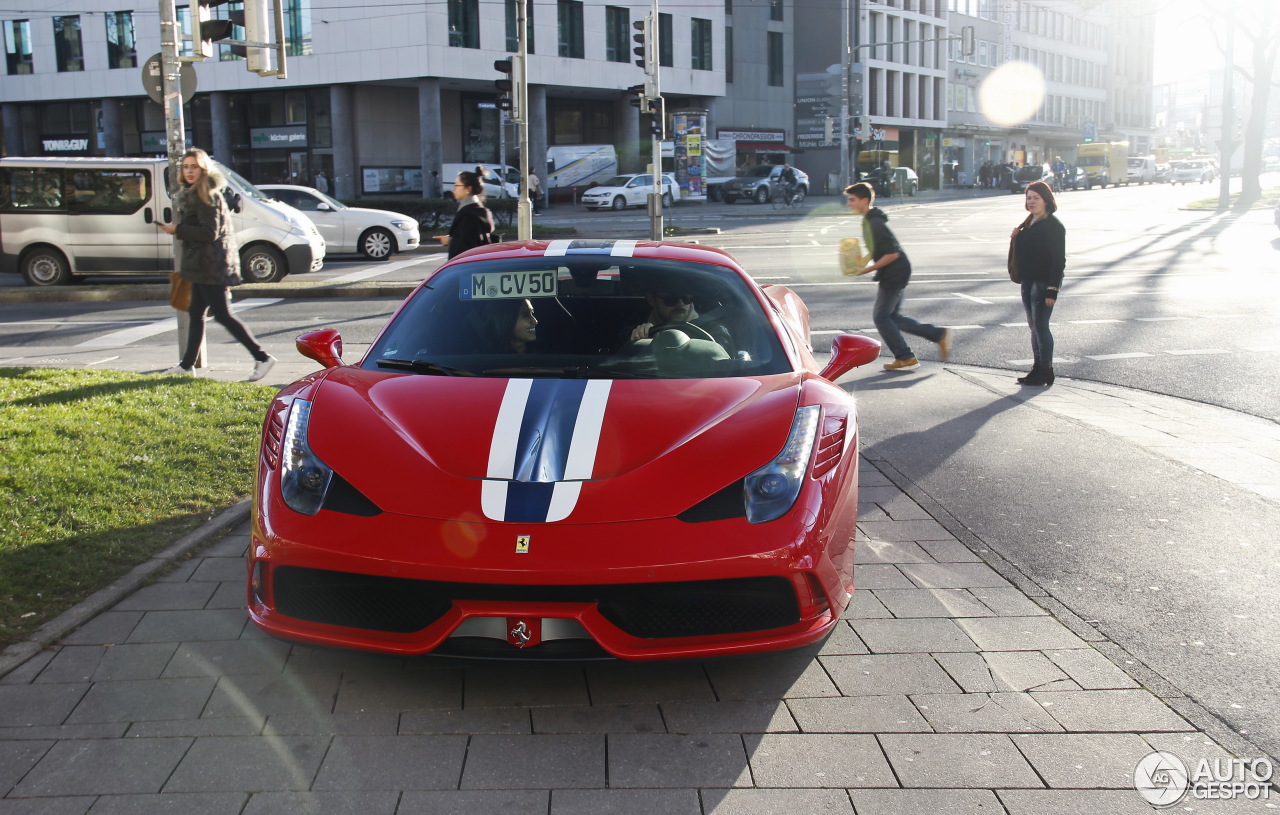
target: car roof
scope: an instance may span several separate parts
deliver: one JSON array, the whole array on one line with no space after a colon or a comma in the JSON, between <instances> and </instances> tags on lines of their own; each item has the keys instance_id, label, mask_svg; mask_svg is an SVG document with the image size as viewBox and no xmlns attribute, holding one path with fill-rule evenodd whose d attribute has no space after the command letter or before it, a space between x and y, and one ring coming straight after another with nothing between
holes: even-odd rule
<instances>
[{"instance_id":1,"label":"car roof","mask_svg":"<svg viewBox=\"0 0 1280 815\"><path fill-rule=\"evenodd\" d=\"M268 184L255 184L260 189L273 189L296 190L310 192L316 192L315 188L302 185L267 183Z\"/></svg>"},{"instance_id":2,"label":"car roof","mask_svg":"<svg viewBox=\"0 0 1280 815\"><path fill-rule=\"evenodd\" d=\"M476 259L492 260L551 256L617 258L658 258L716 265L733 269L749 279L747 274L730 254L716 247L676 241L625 240L605 239L556 239L544 240L515 241L480 247L448 262L445 266Z\"/></svg>"}]
</instances>

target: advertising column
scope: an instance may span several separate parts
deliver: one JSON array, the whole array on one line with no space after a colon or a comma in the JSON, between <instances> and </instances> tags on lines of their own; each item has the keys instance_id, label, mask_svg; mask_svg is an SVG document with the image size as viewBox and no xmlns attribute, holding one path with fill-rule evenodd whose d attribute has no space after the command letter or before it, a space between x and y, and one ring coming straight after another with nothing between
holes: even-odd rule
<instances>
[{"instance_id":1,"label":"advertising column","mask_svg":"<svg viewBox=\"0 0 1280 815\"><path fill-rule=\"evenodd\" d=\"M686 110L673 113L674 140L673 151L675 177L680 189L680 200L705 201L707 192L704 181L706 176L706 166L703 142L706 132L707 110Z\"/></svg>"}]
</instances>

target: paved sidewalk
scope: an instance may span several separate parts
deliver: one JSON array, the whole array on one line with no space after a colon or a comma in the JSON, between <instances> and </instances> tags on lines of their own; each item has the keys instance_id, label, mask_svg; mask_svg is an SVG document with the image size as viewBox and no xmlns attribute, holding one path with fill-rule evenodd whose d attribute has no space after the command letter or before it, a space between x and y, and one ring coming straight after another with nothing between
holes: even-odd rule
<instances>
[{"instance_id":1,"label":"paved sidewalk","mask_svg":"<svg viewBox=\"0 0 1280 815\"><path fill-rule=\"evenodd\" d=\"M203 535L193 535L150 567L158 577L117 588L74 612L74 630L24 661L11 654L0 687L0 815L347 813L366 815L429 813L718 813L1120 815L1153 811L1134 790L1134 768L1151 750L1171 750L1188 763L1256 754L1247 742L1139 667L1123 670L1124 656L991 552L974 551L872 461L862 460L857 592L844 622L820 649L756 658L658 664L607 663L517 664L391 658L289 645L264 637L247 621L244 608L244 560L249 534L242 507L230 517L230 533L201 547ZM1037 395L1035 407L1110 426L1140 444L1163 448L1172 421L1163 398L1075 382ZM1280 797L1269 802L1184 800L1173 813L1280 812ZM1278 436L1266 439L1248 473L1260 493L1275 497ZM1225 467L1234 456L1208 437L1196 466ZM959 372L972 382L1001 389L1010 375L971 369Z\"/></svg>"}]
</instances>

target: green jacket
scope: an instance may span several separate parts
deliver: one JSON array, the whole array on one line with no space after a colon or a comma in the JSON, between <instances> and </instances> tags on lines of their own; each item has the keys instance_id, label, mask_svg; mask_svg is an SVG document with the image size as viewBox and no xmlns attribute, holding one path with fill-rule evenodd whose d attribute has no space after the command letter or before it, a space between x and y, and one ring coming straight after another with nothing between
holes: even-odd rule
<instances>
[{"instance_id":1,"label":"green jacket","mask_svg":"<svg viewBox=\"0 0 1280 815\"><path fill-rule=\"evenodd\" d=\"M228 286L237 285L241 282L239 256L233 232L230 211L222 194L222 187L213 190L212 205L204 203L192 189L182 189L174 199L177 218L175 226L177 269L183 278L198 284Z\"/></svg>"}]
</instances>

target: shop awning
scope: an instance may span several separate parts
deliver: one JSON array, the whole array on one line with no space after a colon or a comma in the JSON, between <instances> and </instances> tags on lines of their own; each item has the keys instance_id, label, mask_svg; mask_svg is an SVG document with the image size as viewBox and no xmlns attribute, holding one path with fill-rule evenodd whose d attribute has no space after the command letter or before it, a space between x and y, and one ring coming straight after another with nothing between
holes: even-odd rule
<instances>
[{"instance_id":1,"label":"shop awning","mask_svg":"<svg viewBox=\"0 0 1280 815\"><path fill-rule=\"evenodd\" d=\"M768 153L794 152L794 148L781 142L736 141L738 152Z\"/></svg>"}]
</instances>

